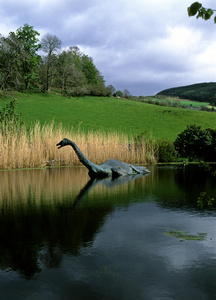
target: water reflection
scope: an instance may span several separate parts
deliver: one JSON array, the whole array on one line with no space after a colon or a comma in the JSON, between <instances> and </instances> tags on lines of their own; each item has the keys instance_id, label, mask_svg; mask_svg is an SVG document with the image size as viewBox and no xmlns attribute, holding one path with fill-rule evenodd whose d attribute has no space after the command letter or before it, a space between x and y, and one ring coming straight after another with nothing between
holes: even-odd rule
<instances>
[{"instance_id":1,"label":"water reflection","mask_svg":"<svg viewBox=\"0 0 216 300\"><path fill-rule=\"evenodd\" d=\"M32 297L39 299L189 299L199 299L200 294L204 299L214 299L214 286L216 253L215 212L197 212L196 201L200 192L216 193L215 179L197 168L172 166L168 167L152 167L152 173L147 176L122 177L118 179L90 180L86 168L58 168L38 170L6 171L0 173L0 293L3 299L26 299ZM178 230L192 234L205 233L206 241L181 241L174 237L167 236L163 233L170 230Z\"/></svg>"},{"instance_id":2,"label":"water reflection","mask_svg":"<svg viewBox=\"0 0 216 300\"><path fill-rule=\"evenodd\" d=\"M160 204L167 207L180 208L197 208L197 200L200 193L206 191L210 195L214 195L216 192L215 177L210 174L213 172L206 172L201 168L197 165L187 165L186 167L175 165L173 166L161 166L155 169L152 179L152 184L148 185L148 187L152 187L151 191L156 197L156 201L160 202ZM215 170L216 166L214 164L212 171Z\"/></svg>"},{"instance_id":3,"label":"water reflection","mask_svg":"<svg viewBox=\"0 0 216 300\"><path fill-rule=\"evenodd\" d=\"M95 236L99 229L103 224L106 217L121 200L124 194L125 196L123 203L127 203L130 195L136 187L136 180L142 176L124 177L113 180L108 178L103 180L89 179L87 172L84 168L78 168L64 169L58 168L56 169L15 171L7 172L0 172L1 191L0 200L0 207L1 211L0 220L0 238L1 242L0 251L0 265L3 270L10 268L18 271L28 279L31 278L44 267L58 267L61 262L62 252L77 255L82 247L90 246ZM88 193L89 197L84 204L82 201ZM146 177L142 175L143 184ZM122 195L117 200L118 195Z\"/></svg>"}]
</instances>

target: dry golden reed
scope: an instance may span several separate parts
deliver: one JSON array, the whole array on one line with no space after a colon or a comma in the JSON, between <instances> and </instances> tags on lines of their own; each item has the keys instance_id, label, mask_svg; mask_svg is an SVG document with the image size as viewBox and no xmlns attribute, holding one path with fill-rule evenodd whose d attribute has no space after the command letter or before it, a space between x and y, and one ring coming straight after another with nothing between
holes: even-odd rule
<instances>
[{"instance_id":1,"label":"dry golden reed","mask_svg":"<svg viewBox=\"0 0 216 300\"><path fill-rule=\"evenodd\" d=\"M87 158L93 162L99 164L111 158L121 160L129 163L138 164L152 163L156 162L155 152L155 148L152 143L144 142L137 149L133 141L129 143L126 135L114 133L92 132L86 132L62 129L62 126L55 126L53 122L42 126L38 123L31 129L28 132L25 127L16 131L8 131L0 132L0 169L30 168L55 165L55 166L68 165L81 165L75 153L71 147L65 147L58 150L56 144L66 137L74 141Z\"/></svg>"}]
</instances>

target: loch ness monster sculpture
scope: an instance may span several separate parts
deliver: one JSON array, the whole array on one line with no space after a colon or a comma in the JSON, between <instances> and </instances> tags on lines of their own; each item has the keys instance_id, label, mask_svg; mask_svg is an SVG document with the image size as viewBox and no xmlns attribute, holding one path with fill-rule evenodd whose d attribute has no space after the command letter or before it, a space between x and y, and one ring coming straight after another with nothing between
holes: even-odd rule
<instances>
[{"instance_id":1,"label":"loch ness monster sculpture","mask_svg":"<svg viewBox=\"0 0 216 300\"><path fill-rule=\"evenodd\" d=\"M55 145L58 146L58 149L62 148L62 147L70 145L74 150L77 156L80 161L89 171L89 176L92 178L102 178L109 177L116 178L120 176L134 175L141 174L146 174L151 172L145 167L141 166L136 166L114 159L110 159L107 161L98 165L93 163L85 157L85 156L74 142L66 138L62 139L59 143Z\"/></svg>"}]
</instances>

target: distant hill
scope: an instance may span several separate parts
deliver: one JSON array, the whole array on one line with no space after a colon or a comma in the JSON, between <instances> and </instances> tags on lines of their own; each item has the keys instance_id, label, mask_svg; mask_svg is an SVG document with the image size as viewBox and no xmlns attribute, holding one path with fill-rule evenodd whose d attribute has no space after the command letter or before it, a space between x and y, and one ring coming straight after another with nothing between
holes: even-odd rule
<instances>
[{"instance_id":1,"label":"distant hill","mask_svg":"<svg viewBox=\"0 0 216 300\"><path fill-rule=\"evenodd\" d=\"M172 88L163 90L156 95L174 96L183 99L187 99L197 101L208 102L212 104L212 105L216 105L216 82L211 82L209 83L201 83L190 85Z\"/></svg>"}]
</instances>

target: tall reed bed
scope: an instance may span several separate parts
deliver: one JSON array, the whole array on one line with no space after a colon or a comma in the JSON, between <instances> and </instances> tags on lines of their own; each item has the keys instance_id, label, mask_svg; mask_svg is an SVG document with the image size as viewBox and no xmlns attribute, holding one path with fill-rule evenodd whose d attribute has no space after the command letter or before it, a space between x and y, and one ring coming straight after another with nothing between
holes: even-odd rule
<instances>
[{"instance_id":1,"label":"tall reed bed","mask_svg":"<svg viewBox=\"0 0 216 300\"><path fill-rule=\"evenodd\" d=\"M96 132L90 131L87 133L80 130L76 131L72 130L66 130L61 126L55 126L53 122L52 123L42 126L37 122L29 131L24 127L18 130L8 130L5 128L0 133L0 169L30 168L51 165L61 166L62 165L81 165L76 155L71 147L65 147L59 150L57 149L56 144L61 140L66 137L74 141L89 160L97 164L99 164L111 158L113 158L134 164L138 164L152 163L156 162L155 152L155 148L153 144L148 142L144 142L137 148L134 141L128 142L128 137L124 134Z\"/></svg>"}]
</instances>

